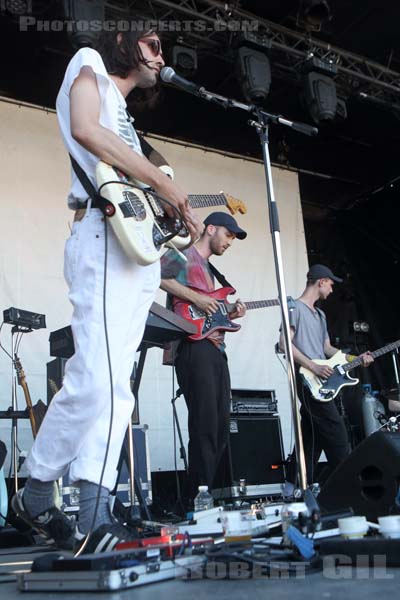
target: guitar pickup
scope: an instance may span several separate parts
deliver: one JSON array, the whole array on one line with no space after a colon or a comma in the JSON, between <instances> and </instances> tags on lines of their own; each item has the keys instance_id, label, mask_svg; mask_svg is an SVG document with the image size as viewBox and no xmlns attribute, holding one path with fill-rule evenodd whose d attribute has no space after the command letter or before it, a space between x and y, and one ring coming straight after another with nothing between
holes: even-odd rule
<instances>
[{"instance_id":1,"label":"guitar pickup","mask_svg":"<svg viewBox=\"0 0 400 600\"><path fill-rule=\"evenodd\" d=\"M228 314L227 311L226 306L224 302L219 302L219 309L222 315L226 316Z\"/></svg>"}]
</instances>

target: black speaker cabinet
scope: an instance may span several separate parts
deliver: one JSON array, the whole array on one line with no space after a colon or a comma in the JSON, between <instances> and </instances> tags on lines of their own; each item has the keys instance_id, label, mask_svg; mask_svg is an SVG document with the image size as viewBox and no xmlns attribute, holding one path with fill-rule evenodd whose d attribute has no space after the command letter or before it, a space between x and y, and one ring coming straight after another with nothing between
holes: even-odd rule
<instances>
[{"instance_id":1,"label":"black speaker cabinet","mask_svg":"<svg viewBox=\"0 0 400 600\"><path fill-rule=\"evenodd\" d=\"M65 365L68 359L68 358L58 357L47 363L47 405L49 405L51 400L57 391L61 388L64 375ZM135 406L132 417L132 424L138 426L139 422L138 402L135 402ZM133 370L131 381L131 389L133 385L135 369Z\"/></svg>"},{"instance_id":2,"label":"black speaker cabinet","mask_svg":"<svg viewBox=\"0 0 400 600\"><path fill-rule=\"evenodd\" d=\"M59 357L47 363L47 405L49 405L53 397L58 390L62 387L62 383L64 374L65 364L68 359Z\"/></svg>"},{"instance_id":3,"label":"black speaker cabinet","mask_svg":"<svg viewBox=\"0 0 400 600\"><path fill-rule=\"evenodd\" d=\"M318 497L320 507L329 511L345 508L352 507L356 515L365 515L369 520L394 512L400 512L400 506L396 506L396 498L399 492L400 474L400 433L384 432L376 432L364 440L330 476L323 487Z\"/></svg>"},{"instance_id":4,"label":"black speaker cabinet","mask_svg":"<svg viewBox=\"0 0 400 600\"><path fill-rule=\"evenodd\" d=\"M231 416L230 425L230 438L232 469L234 482L244 478L247 485L260 485L284 482L284 471L283 466L284 454L281 429L279 416L275 414L250 416L245 415Z\"/></svg>"}]
</instances>

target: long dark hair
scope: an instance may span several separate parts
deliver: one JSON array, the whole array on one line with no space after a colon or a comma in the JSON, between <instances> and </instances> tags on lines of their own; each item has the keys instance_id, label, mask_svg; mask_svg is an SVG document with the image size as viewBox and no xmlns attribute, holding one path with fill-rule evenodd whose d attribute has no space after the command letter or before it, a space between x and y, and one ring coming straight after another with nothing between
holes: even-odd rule
<instances>
[{"instance_id":1,"label":"long dark hair","mask_svg":"<svg viewBox=\"0 0 400 600\"><path fill-rule=\"evenodd\" d=\"M126 78L131 70L139 67L139 65L144 63L143 56L138 41L154 33L154 29L147 30L119 31L116 27L115 30L109 31L103 30L99 37L95 48L101 55L108 73L116 75L122 78ZM121 39L118 41L119 35Z\"/></svg>"},{"instance_id":2,"label":"long dark hair","mask_svg":"<svg viewBox=\"0 0 400 600\"><path fill-rule=\"evenodd\" d=\"M116 28L112 31L102 31L94 48L100 53L108 73L125 79L131 70L138 68L142 64L146 64L138 42L142 39L156 32L155 29L124 31L120 31ZM145 89L135 89L132 94L132 104L137 110L141 110L146 106L152 108L158 101L160 94L160 87L157 83L153 88ZM118 41L119 35L121 39Z\"/></svg>"}]
</instances>

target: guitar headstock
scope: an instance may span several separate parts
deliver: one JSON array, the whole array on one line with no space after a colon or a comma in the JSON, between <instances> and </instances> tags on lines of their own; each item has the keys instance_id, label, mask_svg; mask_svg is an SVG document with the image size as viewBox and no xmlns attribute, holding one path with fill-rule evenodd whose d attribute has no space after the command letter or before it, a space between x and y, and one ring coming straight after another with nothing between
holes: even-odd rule
<instances>
[{"instance_id":1,"label":"guitar headstock","mask_svg":"<svg viewBox=\"0 0 400 600\"><path fill-rule=\"evenodd\" d=\"M240 212L240 214L246 214L247 210L247 208L245 204L242 200L237 199L232 196L228 194L224 194L226 200L226 204L231 214L235 214L236 212Z\"/></svg>"},{"instance_id":2,"label":"guitar headstock","mask_svg":"<svg viewBox=\"0 0 400 600\"><path fill-rule=\"evenodd\" d=\"M25 379L25 374L20 360L19 357L15 355L14 362L14 367L16 372L18 385L19 384L20 386Z\"/></svg>"}]
</instances>

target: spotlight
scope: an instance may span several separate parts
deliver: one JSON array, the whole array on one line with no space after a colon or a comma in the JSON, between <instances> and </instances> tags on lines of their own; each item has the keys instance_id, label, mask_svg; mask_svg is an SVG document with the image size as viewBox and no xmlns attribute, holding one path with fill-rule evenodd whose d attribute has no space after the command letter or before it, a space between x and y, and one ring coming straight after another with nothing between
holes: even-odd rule
<instances>
[{"instance_id":1,"label":"spotlight","mask_svg":"<svg viewBox=\"0 0 400 600\"><path fill-rule=\"evenodd\" d=\"M32 12L32 0L5 0L2 2L0 2L0 6L1 10L7 10L10 14L15 16L26 15Z\"/></svg>"},{"instance_id":2,"label":"spotlight","mask_svg":"<svg viewBox=\"0 0 400 600\"><path fill-rule=\"evenodd\" d=\"M171 58L170 63L173 68L180 74L184 76L192 76L197 70L198 66L198 62L197 53L195 49L184 46L176 45L171 48Z\"/></svg>"},{"instance_id":3,"label":"spotlight","mask_svg":"<svg viewBox=\"0 0 400 600\"><path fill-rule=\"evenodd\" d=\"M238 76L245 98L250 102L257 104L263 104L268 96L271 83L271 69L268 57L263 53L251 48L243 47L238 48L237 63Z\"/></svg>"},{"instance_id":4,"label":"spotlight","mask_svg":"<svg viewBox=\"0 0 400 600\"><path fill-rule=\"evenodd\" d=\"M366 322L362 322L356 321L354 322L353 323L353 328L354 332L368 333L370 329L369 324Z\"/></svg>"},{"instance_id":5,"label":"spotlight","mask_svg":"<svg viewBox=\"0 0 400 600\"><path fill-rule=\"evenodd\" d=\"M72 46L76 49L86 46L93 46L97 39L98 35L98 29L91 24L100 22L103 23L105 11L104 4L104 0L63 0L65 16L69 21L72 21L73 25L69 34Z\"/></svg>"},{"instance_id":6,"label":"spotlight","mask_svg":"<svg viewBox=\"0 0 400 600\"><path fill-rule=\"evenodd\" d=\"M317 123L324 121L331 121L336 117L338 103L336 91L336 86L332 78L337 72L337 66L331 62L326 63L312 56L303 64L304 82L304 96L306 104L313 120Z\"/></svg>"},{"instance_id":7,"label":"spotlight","mask_svg":"<svg viewBox=\"0 0 400 600\"><path fill-rule=\"evenodd\" d=\"M329 21L332 17L330 7L327 0L300 0L299 9L297 17L297 25L301 26L310 31L320 31L322 23Z\"/></svg>"}]
</instances>

